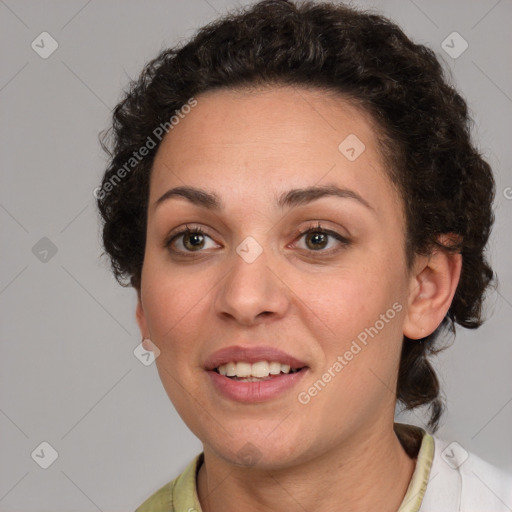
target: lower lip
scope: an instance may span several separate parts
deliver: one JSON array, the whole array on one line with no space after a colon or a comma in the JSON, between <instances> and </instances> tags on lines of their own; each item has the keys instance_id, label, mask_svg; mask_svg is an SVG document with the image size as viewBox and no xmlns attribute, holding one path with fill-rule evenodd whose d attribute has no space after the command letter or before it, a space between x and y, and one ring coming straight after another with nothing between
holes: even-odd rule
<instances>
[{"instance_id":1,"label":"lower lip","mask_svg":"<svg viewBox=\"0 0 512 512\"><path fill-rule=\"evenodd\" d=\"M221 375L214 371L207 371L207 372L215 387L221 394L228 398L239 402L250 403L257 403L267 401L277 397L293 387L302 379L307 370L306 367L298 372L287 374L281 374L270 379L257 382L246 382L234 380Z\"/></svg>"}]
</instances>

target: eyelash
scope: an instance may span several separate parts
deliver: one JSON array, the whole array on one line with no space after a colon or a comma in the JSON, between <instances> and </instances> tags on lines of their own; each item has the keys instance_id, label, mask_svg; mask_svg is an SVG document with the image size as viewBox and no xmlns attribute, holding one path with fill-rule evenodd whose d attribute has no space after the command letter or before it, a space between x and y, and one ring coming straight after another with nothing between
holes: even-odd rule
<instances>
[{"instance_id":1,"label":"eyelash","mask_svg":"<svg viewBox=\"0 0 512 512\"><path fill-rule=\"evenodd\" d=\"M306 228L296 233L294 238L299 239L305 235L311 233L320 233L332 237L341 242L341 248L331 249L326 251L321 249L317 251L309 250L307 251L314 257L316 257L316 252L320 257L325 256L330 256L342 250L350 244L350 241L336 232L322 227L320 223L316 222L307 226ZM165 248L169 249L172 243L181 236L189 234L197 234L211 238L204 230L199 227L195 226L190 227L186 224L186 228L168 237L164 243ZM177 251L173 250L174 253L188 257L194 257L196 253L203 252L201 251Z\"/></svg>"}]
</instances>

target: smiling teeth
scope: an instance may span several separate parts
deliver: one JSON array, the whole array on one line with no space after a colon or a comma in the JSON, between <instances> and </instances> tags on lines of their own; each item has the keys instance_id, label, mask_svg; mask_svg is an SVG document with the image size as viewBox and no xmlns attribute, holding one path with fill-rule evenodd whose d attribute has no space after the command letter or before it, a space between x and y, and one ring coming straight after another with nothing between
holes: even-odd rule
<instances>
[{"instance_id":1,"label":"smiling teeth","mask_svg":"<svg viewBox=\"0 0 512 512\"><path fill-rule=\"evenodd\" d=\"M263 378L282 373L286 374L295 372L298 370L291 369L290 365L284 364L277 362L260 361L252 364L245 362L230 362L217 368L218 371L221 375L229 377L246 378Z\"/></svg>"}]
</instances>

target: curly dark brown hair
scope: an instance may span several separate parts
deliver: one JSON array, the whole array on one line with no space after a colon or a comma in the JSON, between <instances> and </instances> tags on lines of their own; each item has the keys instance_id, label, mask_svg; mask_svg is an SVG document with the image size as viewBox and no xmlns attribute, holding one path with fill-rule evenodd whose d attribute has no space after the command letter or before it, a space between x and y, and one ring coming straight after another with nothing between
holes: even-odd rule
<instances>
[{"instance_id":1,"label":"curly dark brown hair","mask_svg":"<svg viewBox=\"0 0 512 512\"><path fill-rule=\"evenodd\" d=\"M266 0L227 15L204 27L188 42L163 51L146 65L139 78L131 82L129 89L114 110L112 126L99 139L110 157L109 165L95 194L103 223L103 243L118 283L140 290L146 231L146 216L151 168L161 140L162 126L167 133L173 127L170 121L191 98L217 88L231 88L278 84L335 91L372 114L378 128L382 156L391 180L400 191L406 216L406 253L409 269L416 254L427 254L435 248L462 253L463 262L460 280L449 311L435 332L419 341L404 338L396 394L406 410L426 405L430 410L429 428L435 433L444 409L439 383L428 356L443 350L435 344L443 328L455 334L455 323L468 328L476 328L482 324L482 306L486 290L494 281L494 274L484 253L494 218L492 207L495 186L491 168L471 142L471 123L466 102L450 84L433 51L410 40L399 27L385 17L339 4L306 2L299 4L285 0ZM456 233L456 243L441 245L439 234Z\"/></svg>"}]
</instances>

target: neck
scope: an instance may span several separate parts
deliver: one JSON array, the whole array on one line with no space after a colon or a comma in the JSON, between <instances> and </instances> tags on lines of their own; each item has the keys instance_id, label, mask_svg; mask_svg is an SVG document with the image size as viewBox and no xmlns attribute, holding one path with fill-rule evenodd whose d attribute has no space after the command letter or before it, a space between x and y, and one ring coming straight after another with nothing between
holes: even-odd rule
<instances>
[{"instance_id":1,"label":"neck","mask_svg":"<svg viewBox=\"0 0 512 512\"><path fill-rule=\"evenodd\" d=\"M400 507L415 468L415 461L406 454L391 426L384 434L373 429L364 433L360 432L357 437L314 458L288 468L279 470L263 470L255 468L242 468L230 464L216 456L211 450L204 449L204 462L198 473L198 492L203 512L280 511L284 509L301 510L321 510L325 512L339 511L341 506L344 512L377 510L395 512Z\"/></svg>"}]
</instances>

